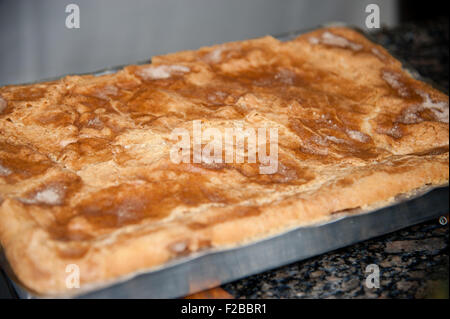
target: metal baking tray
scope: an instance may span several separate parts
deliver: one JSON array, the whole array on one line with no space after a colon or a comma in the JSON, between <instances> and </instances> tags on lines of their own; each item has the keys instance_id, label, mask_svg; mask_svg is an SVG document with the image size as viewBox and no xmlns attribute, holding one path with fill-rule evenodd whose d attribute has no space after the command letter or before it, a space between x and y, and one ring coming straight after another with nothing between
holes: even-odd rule
<instances>
[{"instance_id":1,"label":"metal baking tray","mask_svg":"<svg viewBox=\"0 0 450 319\"><path fill-rule=\"evenodd\" d=\"M124 278L87 292L78 292L74 289L73 294L59 297L88 298L177 298L233 281L350 245L448 214L449 210L449 186L445 185L440 187L425 187L413 194L398 196L389 204L381 208L348 212L336 215L324 223L294 228L282 233L256 242L233 248L210 250L174 260L160 267ZM15 277L2 251L0 249L0 265L7 276L13 295L19 298L30 299L46 297L29 290ZM304 30L282 34L276 38L285 41L311 30ZM99 75L114 73L124 66L119 66L88 74ZM421 77L417 71L404 64L405 68L416 78L430 83L430 81ZM149 63L149 60L137 64ZM370 39L370 35L364 34Z\"/></svg>"}]
</instances>

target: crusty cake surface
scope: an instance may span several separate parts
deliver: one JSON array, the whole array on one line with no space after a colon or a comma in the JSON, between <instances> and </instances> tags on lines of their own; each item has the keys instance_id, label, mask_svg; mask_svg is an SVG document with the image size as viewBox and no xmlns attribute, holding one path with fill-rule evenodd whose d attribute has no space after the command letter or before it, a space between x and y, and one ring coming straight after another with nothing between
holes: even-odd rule
<instances>
[{"instance_id":1,"label":"crusty cake surface","mask_svg":"<svg viewBox=\"0 0 450 319\"><path fill-rule=\"evenodd\" d=\"M316 30L288 42L281 42L271 37L225 44L155 57L150 65L129 66L114 74L99 76L69 76L54 82L0 88L0 242L17 277L29 288L39 293L53 295L70 292L66 285L66 267L71 264L79 265L82 287L104 283L135 272L162 265L169 260L207 249L235 246L276 234L296 226L326 221L335 212L376 204L425 185L439 185L448 182L448 96L404 73L400 63L379 46L372 43L355 31L341 27ZM278 170L276 174L259 174L258 163L173 163L168 156L174 143L170 136L175 128L191 129L194 120L201 120L204 128L211 127L223 130L228 127L277 128L279 137Z\"/></svg>"}]
</instances>

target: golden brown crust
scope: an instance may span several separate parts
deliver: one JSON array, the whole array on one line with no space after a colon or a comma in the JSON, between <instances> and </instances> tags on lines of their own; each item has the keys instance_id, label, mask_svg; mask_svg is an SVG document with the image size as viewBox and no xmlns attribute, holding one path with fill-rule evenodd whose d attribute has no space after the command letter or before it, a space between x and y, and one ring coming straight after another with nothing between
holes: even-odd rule
<instances>
[{"instance_id":1,"label":"golden brown crust","mask_svg":"<svg viewBox=\"0 0 450 319\"><path fill-rule=\"evenodd\" d=\"M327 221L334 212L377 204L426 185L439 185L448 182L448 97L424 83L415 80L402 70L401 64L380 47L370 42L357 32L344 28L328 28L315 31L284 43L269 37L220 45L156 57L151 65L129 66L115 74L100 76L70 76L58 81L21 86L0 87L0 242L17 277L29 288L39 293L53 295L70 292L66 287L66 265L79 265L82 287L103 283L163 264L172 259L208 249L234 246L264 238L298 226ZM169 157L172 130L181 127L191 130L193 120L202 120L203 127L228 128L240 123L246 127L277 127L279 134L279 165L277 174L259 175L258 164L174 164Z\"/></svg>"}]
</instances>

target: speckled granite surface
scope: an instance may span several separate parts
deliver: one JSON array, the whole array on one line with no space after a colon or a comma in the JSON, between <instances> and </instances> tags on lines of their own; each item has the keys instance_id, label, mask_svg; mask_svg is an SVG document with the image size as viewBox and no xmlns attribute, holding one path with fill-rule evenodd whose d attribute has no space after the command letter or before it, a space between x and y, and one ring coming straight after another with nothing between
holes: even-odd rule
<instances>
[{"instance_id":1,"label":"speckled granite surface","mask_svg":"<svg viewBox=\"0 0 450 319\"><path fill-rule=\"evenodd\" d=\"M442 226L437 219L426 223L415 226L381 237L323 255L225 285L221 287L237 298L428 298L448 298L449 264L448 246L449 232L448 225ZM409 63L422 75L429 78L448 92L449 78L449 26L448 19L419 24L407 24L392 30L382 30L374 34L374 38L398 57ZM380 288L366 288L365 281L369 273L365 273L366 265L377 264L380 270Z\"/></svg>"},{"instance_id":2,"label":"speckled granite surface","mask_svg":"<svg viewBox=\"0 0 450 319\"><path fill-rule=\"evenodd\" d=\"M419 225L385 236L274 270L228 284L221 287L237 298L410 298L443 297L448 296L448 278L449 268L448 245L448 226L440 226L438 219L427 223ZM379 266L380 272L380 288L367 289L365 282L368 274L365 270L368 264L375 264Z\"/></svg>"}]
</instances>

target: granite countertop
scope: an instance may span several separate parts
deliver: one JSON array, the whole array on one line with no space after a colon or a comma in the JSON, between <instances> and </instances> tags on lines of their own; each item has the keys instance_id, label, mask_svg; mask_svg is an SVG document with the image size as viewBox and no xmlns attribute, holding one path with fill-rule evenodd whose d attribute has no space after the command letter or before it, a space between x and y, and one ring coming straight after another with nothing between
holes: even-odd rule
<instances>
[{"instance_id":1,"label":"granite countertop","mask_svg":"<svg viewBox=\"0 0 450 319\"><path fill-rule=\"evenodd\" d=\"M235 298L428 298L448 298L449 266L448 244L449 236L448 224L443 226L437 219L390 234L287 266L250 277L221 286ZM423 76L430 79L448 93L449 77L449 26L448 19L416 24L406 24L394 29L383 29L373 34L374 38L392 53L407 62ZM380 271L380 288L367 288L365 282L368 275L365 271L368 264L376 264Z\"/></svg>"}]
</instances>

